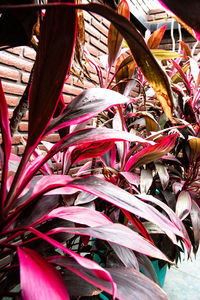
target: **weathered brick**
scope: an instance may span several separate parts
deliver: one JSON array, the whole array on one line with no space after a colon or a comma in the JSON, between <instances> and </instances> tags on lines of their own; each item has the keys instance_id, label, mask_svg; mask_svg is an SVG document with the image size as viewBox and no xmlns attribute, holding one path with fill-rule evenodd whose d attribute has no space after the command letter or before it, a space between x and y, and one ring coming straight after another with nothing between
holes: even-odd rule
<instances>
[{"instance_id":1,"label":"weathered brick","mask_svg":"<svg viewBox=\"0 0 200 300\"><path fill-rule=\"evenodd\" d=\"M85 24L88 26L85 26L86 32L88 32L90 36L93 36L97 38L98 40L100 37L100 32L92 26L89 24Z\"/></svg>"},{"instance_id":2,"label":"weathered brick","mask_svg":"<svg viewBox=\"0 0 200 300\"><path fill-rule=\"evenodd\" d=\"M14 48L10 48L5 51L18 55L20 55L22 48L20 47L16 47Z\"/></svg>"},{"instance_id":3,"label":"weathered brick","mask_svg":"<svg viewBox=\"0 0 200 300\"><path fill-rule=\"evenodd\" d=\"M93 45L94 46L101 52L107 53L107 46L106 46L102 43L98 42L100 41L96 39L97 38L91 37L91 42L90 40L92 46Z\"/></svg>"},{"instance_id":4,"label":"weathered brick","mask_svg":"<svg viewBox=\"0 0 200 300\"><path fill-rule=\"evenodd\" d=\"M94 13L91 13L92 18L93 20L95 18L98 22L102 22L103 19L104 18L99 15Z\"/></svg>"},{"instance_id":5,"label":"weathered brick","mask_svg":"<svg viewBox=\"0 0 200 300\"><path fill-rule=\"evenodd\" d=\"M33 64L33 62L30 62L22 58L12 54L3 51L1 52L0 53L0 62L6 65L12 66L17 68L21 70L24 70L30 72L32 68Z\"/></svg>"},{"instance_id":6,"label":"weathered brick","mask_svg":"<svg viewBox=\"0 0 200 300\"><path fill-rule=\"evenodd\" d=\"M21 122L19 125L18 130L23 132L27 132L28 130L28 123L26 122Z\"/></svg>"},{"instance_id":7,"label":"weathered brick","mask_svg":"<svg viewBox=\"0 0 200 300\"><path fill-rule=\"evenodd\" d=\"M156 8L158 9L153 9L149 10L149 15L153 15L165 12L165 9L163 8Z\"/></svg>"},{"instance_id":8,"label":"weathered brick","mask_svg":"<svg viewBox=\"0 0 200 300\"><path fill-rule=\"evenodd\" d=\"M91 23L93 27L94 26L100 33L102 32L102 28L105 26L103 25L98 21L93 18L92 19Z\"/></svg>"},{"instance_id":9,"label":"weathered brick","mask_svg":"<svg viewBox=\"0 0 200 300\"><path fill-rule=\"evenodd\" d=\"M23 53L24 57L28 58L32 60L35 60L36 56L36 51L33 49L29 47L24 47L24 49Z\"/></svg>"},{"instance_id":10,"label":"weathered brick","mask_svg":"<svg viewBox=\"0 0 200 300\"><path fill-rule=\"evenodd\" d=\"M99 50L95 47L89 44L88 43L87 48L90 54L94 56L94 57L98 57L99 55Z\"/></svg>"},{"instance_id":11,"label":"weathered brick","mask_svg":"<svg viewBox=\"0 0 200 300\"><path fill-rule=\"evenodd\" d=\"M90 13L84 11L84 20L88 22L91 22L92 17Z\"/></svg>"},{"instance_id":12,"label":"weathered brick","mask_svg":"<svg viewBox=\"0 0 200 300\"><path fill-rule=\"evenodd\" d=\"M9 107L8 112L8 118L11 119L13 115L13 109L12 111Z\"/></svg>"},{"instance_id":13,"label":"weathered brick","mask_svg":"<svg viewBox=\"0 0 200 300\"><path fill-rule=\"evenodd\" d=\"M14 107L18 105L19 101L19 97L9 95L5 95L8 106L13 106Z\"/></svg>"},{"instance_id":14,"label":"weathered brick","mask_svg":"<svg viewBox=\"0 0 200 300\"><path fill-rule=\"evenodd\" d=\"M74 86L64 85L63 91L66 93L71 95L75 95L75 96L81 93L82 91L82 89Z\"/></svg>"},{"instance_id":15,"label":"weathered brick","mask_svg":"<svg viewBox=\"0 0 200 300\"><path fill-rule=\"evenodd\" d=\"M110 26L110 21L106 20L108 19L103 18L102 23L103 23L105 27L109 28Z\"/></svg>"},{"instance_id":16,"label":"weathered brick","mask_svg":"<svg viewBox=\"0 0 200 300\"><path fill-rule=\"evenodd\" d=\"M47 136L43 139L46 141L54 143L60 140L59 134L51 134Z\"/></svg>"},{"instance_id":17,"label":"weathered brick","mask_svg":"<svg viewBox=\"0 0 200 300\"><path fill-rule=\"evenodd\" d=\"M22 95L25 89L25 86L19 84L13 83L2 81L2 84L4 92L7 93L15 95Z\"/></svg>"},{"instance_id":18,"label":"weathered brick","mask_svg":"<svg viewBox=\"0 0 200 300\"><path fill-rule=\"evenodd\" d=\"M16 150L16 146L12 146L11 149L11 153L16 154L17 154Z\"/></svg>"},{"instance_id":19,"label":"weathered brick","mask_svg":"<svg viewBox=\"0 0 200 300\"><path fill-rule=\"evenodd\" d=\"M0 76L1 78L10 79L14 81L17 81L19 78L19 74L20 74L18 70L14 69L11 68L3 65L0 65Z\"/></svg>"},{"instance_id":20,"label":"weathered brick","mask_svg":"<svg viewBox=\"0 0 200 300\"><path fill-rule=\"evenodd\" d=\"M23 145L18 145L17 148L17 155L22 155L24 152L25 146Z\"/></svg>"},{"instance_id":21,"label":"weathered brick","mask_svg":"<svg viewBox=\"0 0 200 300\"><path fill-rule=\"evenodd\" d=\"M23 83L28 83L30 75L30 73L24 73L23 71L22 75L21 80Z\"/></svg>"},{"instance_id":22,"label":"weathered brick","mask_svg":"<svg viewBox=\"0 0 200 300\"><path fill-rule=\"evenodd\" d=\"M85 88L83 89L88 88L93 88L94 86L95 85L87 80L84 80L82 83L79 79L75 79L77 80L74 80L74 85L80 87L81 88Z\"/></svg>"},{"instance_id":23,"label":"weathered brick","mask_svg":"<svg viewBox=\"0 0 200 300\"><path fill-rule=\"evenodd\" d=\"M64 102L67 104L67 103L71 102L71 97L70 96L63 93Z\"/></svg>"},{"instance_id":24,"label":"weathered brick","mask_svg":"<svg viewBox=\"0 0 200 300\"><path fill-rule=\"evenodd\" d=\"M102 34L107 37L108 33L108 28L104 26L102 26L101 29L101 36Z\"/></svg>"},{"instance_id":25,"label":"weathered brick","mask_svg":"<svg viewBox=\"0 0 200 300\"><path fill-rule=\"evenodd\" d=\"M21 143L22 139L22 135L18 134L15 134L12 138L12 145L22 144ZM23 137L26 138L27 138L27 134L24 134ZM2 142L2 138L0 135L0 142Z\"/></svg>"},{"instance_id":26,"label":"weathered brick","mask_svg":"<svg viewBox=\"0 0 200 300\"><path fill-rule=\"evenodd\" d=\"M27 121L28 119L28 114L29 116L28 110L25 115L22 119L22 120Z\"/></svg>"},{"instance_id":27,"label":"weathered brick","mask_svg":"<svg viewBox=\"0 0 200 300\"><path fill-rule=\"evenodd\" d=\"M69 85L73 84L73 77L74 76L70 75L65 82L65 84L69 84Z\"/></svg>"}]
</instances>

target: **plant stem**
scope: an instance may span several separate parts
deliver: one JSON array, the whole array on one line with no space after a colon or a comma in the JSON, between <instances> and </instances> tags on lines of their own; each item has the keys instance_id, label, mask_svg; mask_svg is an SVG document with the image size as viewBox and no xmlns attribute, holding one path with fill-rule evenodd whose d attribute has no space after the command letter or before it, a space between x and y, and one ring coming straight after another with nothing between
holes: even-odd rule
<instances>
[{"instance_id":1,"label":"plant stem","mask_svg":"<svg viewBox=\"0 0 200 300\"><path fill-rule=\"evenodd\" d=\"M30 87L32 79L32 77L34 66L33 66L30 74L28 83L24 92L21 98L19 103L15 109L14 110L13 115L10 121L10 126L11 136L13 136L16 131L17 131L19 123L20 123L22 119L25 115L28 109L28 99Z\"/></svg>"}]
</instances>

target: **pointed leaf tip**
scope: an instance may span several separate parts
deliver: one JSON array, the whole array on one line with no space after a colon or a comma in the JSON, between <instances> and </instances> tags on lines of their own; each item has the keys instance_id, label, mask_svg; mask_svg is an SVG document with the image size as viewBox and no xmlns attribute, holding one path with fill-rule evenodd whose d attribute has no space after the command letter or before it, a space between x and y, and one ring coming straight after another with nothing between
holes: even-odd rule
<instances>
[{"instance_id":1,"label":"pointed leaf tip","mask_svg":"<svg viewBox=\"0 0 200 300\"><path fill-rule=\"evenodd\" d=\"M65 284L60 274L54 267L35 251L27 248L18 247L18 253L20 265L20 280L23 300L45 300L49 299L54 300L70 300Z\"/></svg>"}]
</instances>

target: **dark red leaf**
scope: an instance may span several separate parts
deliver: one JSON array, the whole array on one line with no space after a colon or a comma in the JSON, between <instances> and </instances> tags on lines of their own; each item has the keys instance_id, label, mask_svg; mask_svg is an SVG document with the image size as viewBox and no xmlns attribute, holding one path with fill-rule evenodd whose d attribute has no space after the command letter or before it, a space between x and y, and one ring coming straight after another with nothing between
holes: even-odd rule
<instances>
[{"instance_id":1,"label":"dark red leaf","mask_svg":"<svg viewBox=\"0 0 200 300\"><path fill-rule=\"evenodd\" d=\"M145 203L139 200L133 195L129 193L115 185L111 183L101 179L94 176L86 176L86 177L73 180L68 185L91 193L115 205L149 221L158 225L161 229L165 231L173 241L176 241L174 234L176 234L188 240L188 238L184 230L184 226L180 224L180 229L172 222L166 217L152 206ZM173 218L178 222L177 217ZM172 216L172 210L170 210ZM173 217L175 215L173 212Z\"/></svg>"},{"instance_id":2,"label":"dark red leaf","mask_svg":"<svg viewBox=\"0 0 200 300\"><path fill-rule=\"evenodd\" d=\"M131 300L151 299L160 300L168 300L167 296L159 286L154 283L138 271L133 268L127 268L121 267L119 268L111 268L107 269L112 275L115 279L117 286L117 291L116 295L117 299L124 300L130 299ZM102 281L94 277L93 273L89 270L84 269L75 262L66 257L52 257L50 260L51 262L66 268L71 271L75 273L89 282L106 291L111 294L111 289L109 284Z\"/></svg>"},{"instance_id":3,"label":"dark red leaf","mask_svg":"<svg viewBox=\"0 0 200 300\"><path fill-rule=\"evenodd\" d=\"M40 138L51 118L56 108L66 76L70 66L70 63L74 45L76 26L76 14L74 10L69 13L67 8L56 8L47 10L41 28L40 40L37 53L36 62L34 68L33 79L30 93L29 104L29 126L28 147L34 147L38 143ZM74 3L74 0L67 2L69 3Z\"/></svg>"}]
</instances>

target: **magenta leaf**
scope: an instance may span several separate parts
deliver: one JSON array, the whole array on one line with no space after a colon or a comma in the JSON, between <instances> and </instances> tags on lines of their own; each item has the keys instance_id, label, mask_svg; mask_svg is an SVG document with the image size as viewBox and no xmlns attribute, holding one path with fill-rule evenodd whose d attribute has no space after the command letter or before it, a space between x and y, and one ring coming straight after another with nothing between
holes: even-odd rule
<instances>
[{"instance_id":1,"label":"magenta leaf","mask_svg":"<svg viewBox=\"0 0 200 300\"><path fill-rule=\"evenodd\" d=\"M67 248L60 243L48 236L31 227L28 227L29 230L37 236L41 238L49 243L55 247L60 249L65 253L69 255L79 264L84 268L89 269L87 270L92 270L96 277L106 282L110 283L112 288L111 287L113 297L115 297L116 293L116 285L111 276L110 273L103 268L95 262L85 257L81 256L77 253Z\"/></svg>"},{"instance_id":2,"label":"magenta leaf","mask_svg":"<svg viewBox=\"0 0 200 300\"><path fill-rule=\"evenodd\" d=\"M23 300L47 300L45 299L59 300L70 299L64 282L60 274L48 261L33 250L24 247L18 248L18 253L20 265L20 281L22 293Z\"/></svg>"},{"instance_id":3,"label":"magenta leaf","mask_svg":"<svg viewBox=\"0 0 200 300\"><path fill-rule=\"evenodd\" d=\"M76 146L93 144L105 141L125 141L123 140L142 143L153 144L155 143L151 141L146 141L146 140L130 133L126 132L117 131L112 129L104 128L88 128L79 131L73 132L67 135L54 145L47 154L44 158L39 156L33 162L32 160L24 170L22 168L23 172L20 177L21 178L17 177L18 183L19 184L15 187L16 189L14 194L12 189L10 192L13 193L13 197L9 202L14 202L15 200L26 186L36 172L40 170L41 166L54 156L58 152L63 150L67 150L69 147Z\"/></svg>"},{"instance_id":4,"label":"magenta leaf","mask_svg":"<svg viewBox=\"0 0 200 300\"><path fill-rule=\"evenodd\" d=\"M171 59L171 63L172 62L174 66L177 70L186 88L189 95L191 95L191 87L189 81L188 81L186 76L183 70L179 64L177 64L175 60Z\"/></svg>"},{"instance_id":5,"label":"magenta leaf","mask_svg":"<svg viewBox=\"0 0 200 300\"><path fill-rule=\"evenodd\" d=\"M8 111L7 104L3 90L2 85L0 79L0 122L1 132L3 141L2 148L3 146L3 151L2 156L3 160L2 165L3 163L2 174L2 180L0 193L1 197L1 206L0 210L1 212L1 216L3 213L3 209L6 196L6 185L9 165L8 164L11 151L11 145L12 147L10 129L9 124Z\"/></svg>"},{"instance_id":6,"label":"magenta leaf","mask_svg":"<svg viewBox=\"0 0 200 300\"><path fill-rule=\"evenodd\" d=\"M108 89L98 88L92 88L84 91L70 102L64 110L62 114L56 118L52 120L47 129L47 134L53 130L57 130L66 126L69 126L74 124L78 124L84 122L93 117L102 111L107 109L118 104L123 104L129 101L130 99L114 91Z\"/></svg>"}]
</instances>

